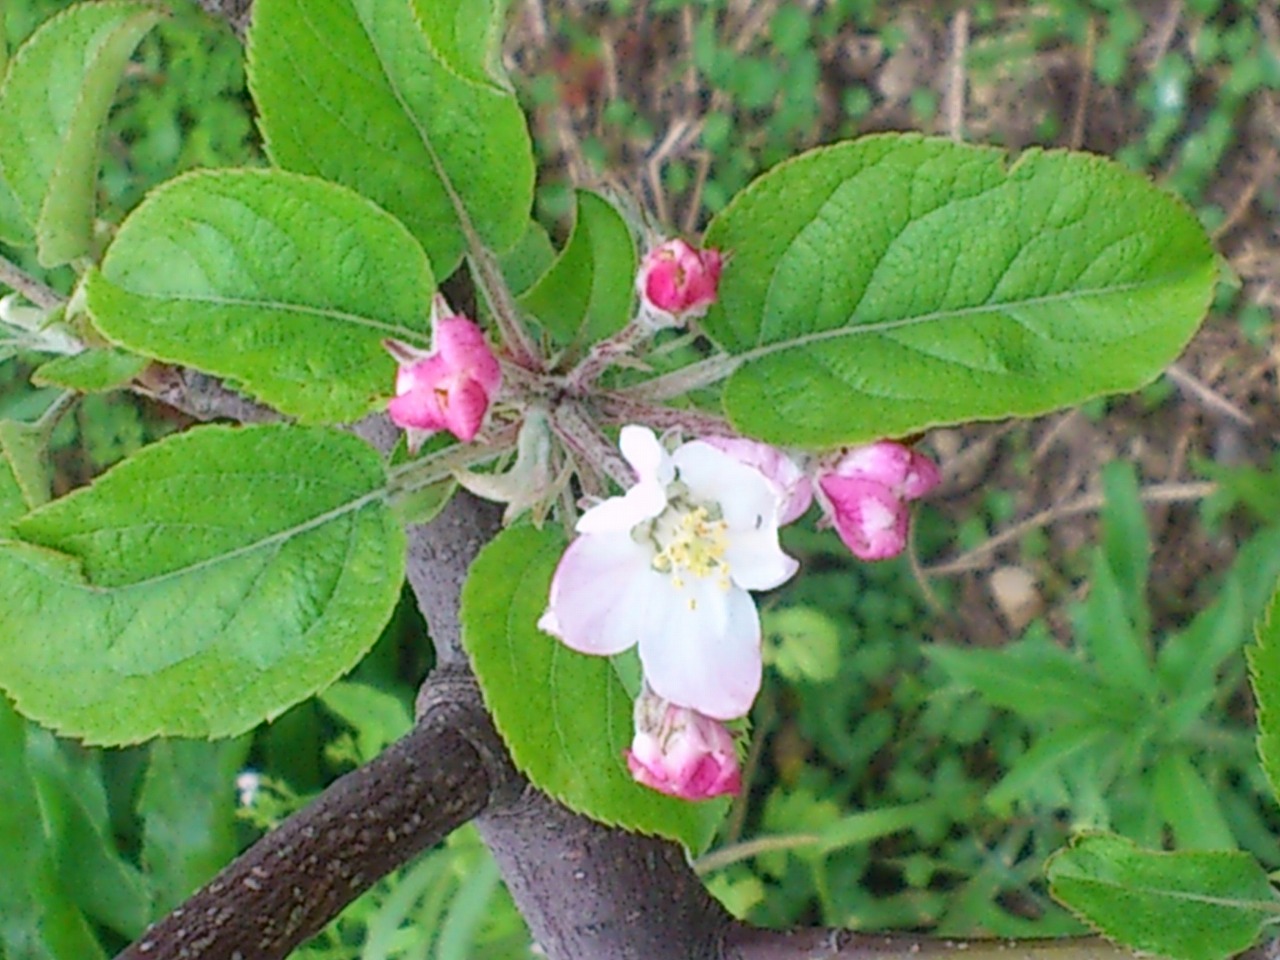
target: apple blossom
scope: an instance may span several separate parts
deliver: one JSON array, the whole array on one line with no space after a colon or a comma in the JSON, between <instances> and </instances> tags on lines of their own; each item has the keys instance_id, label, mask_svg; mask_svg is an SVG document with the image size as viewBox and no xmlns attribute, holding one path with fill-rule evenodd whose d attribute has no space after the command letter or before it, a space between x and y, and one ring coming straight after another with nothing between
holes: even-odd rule
<instances>
[{"instance_id":1,"label":"apple blossom","mask_svg":"<svg viewBox=\"0 0 1280 960\"><path fill-rule=\"evenodd\" d=\"M777 492L780 502L779 526L784 526L796 520L806 512L813 499L812 483L797 463L777 448L765 443L747 438L716 436L702 438L708 443L761 472Z\"/></svg>"},{"instance_id":2,"label":"apple blossom","mask_svg":"<svg viewBox=\"0 0 1280 960\"><path fill-rule=\"evenodd\" d=\"M897 555L906 547L909 519L908 502L924 496L940 483L940 474L936 465L925 456L904 445L889 440L846 450L832 466L819 470L816 477L818 498L828 522L834 526L842 540L857 557L866 560L884 559Z\"/></svg>"},{"instance_id":3,"label":"apple blossom","mask_svg":"<svg viewBox=\"0 0 1280 960\"><path fill-rule=\"evenodd\" d=\"M638 644L643 673L654 692L665 700L720 720L746 715L759 688L761 673L761 627L754 600L747 591L772 589L791 577L799 565L778 544L779 495L761 473L704 441L690 441L668 455L651 430L630 424L621 430L620 448L639 480L622 496L610 498L586 511L575 526L579 536L566 548L552 580L548 606L538 626L579 652L610 656Z\"/></svg>"},{"instance_id":4,"label":"apple blossom","mask_svg":"<svg viewBox=\"0 0 1280 960\"><path fill-rule=\"evenodd\" d=\"M702 317L716 298L723 259L719 251L695 249L681 239L673 239L664 242L649 251L642 260L637 278L637 290L642 300L642 317L653 328L680 326L690 317Z\"/></svg>"},{"instance_id":5,"label":"apple blossom","mask_svg":"<svg viewBox=\"0 0 1280 960\"><path fill-rule=\"evenodd\" d=\"M733 737L722 723L692 710L669 703L645 688L637 700L634 709L635 735L631 746L625 755L629 770L636 781L657 791L688 800L702 800L724 795L735 795L741 790L741 776Z\"/></svg>"},{"instance_id":6,"label":"apple blossom","mask_svg":"<svg viewBox=\"0 0 1280 960\"><path fill-rule=\"evenodd\" d=\"M432 350L427 352L395 340L386 340L384 345L400 365L395 384L396 395L387 406L392 422L408 431L412 450L433 433L446 429L464 442L472 440L479 431L490 403L501 384L501 369L480 328L464 316L437 316L433 320Z\"/></svg>"}]
</instances>

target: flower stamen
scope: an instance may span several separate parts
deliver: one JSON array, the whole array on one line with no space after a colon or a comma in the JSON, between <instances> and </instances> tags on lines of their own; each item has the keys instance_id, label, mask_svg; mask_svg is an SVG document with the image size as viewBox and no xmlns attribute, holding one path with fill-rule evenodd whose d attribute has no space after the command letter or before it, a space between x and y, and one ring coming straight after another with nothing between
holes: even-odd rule
<instances>
[{"instance_id":1,"label":"flower stamen","mask_svg":"<svg viewBox=\"0 0 1280 960\"><path fill-rule=\"evenodd\" d=\"M731 587L730 569L725 557L728 547L728 526L723 519L713 519L707 508L699 506L686 510L669 510L658 519L654 533L660 548L652 560L652 568L660 573L670 573L673 586L680 588L684 586L684 573L700 578L716 575L719 587L727 591Z\"/></svg>"}]
</instances>

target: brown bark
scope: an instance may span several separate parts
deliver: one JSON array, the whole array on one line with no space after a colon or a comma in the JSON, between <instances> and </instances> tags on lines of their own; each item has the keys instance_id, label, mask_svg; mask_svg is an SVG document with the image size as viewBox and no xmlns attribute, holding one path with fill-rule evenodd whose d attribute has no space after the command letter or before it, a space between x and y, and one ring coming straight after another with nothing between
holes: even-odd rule
<instances>
[{"instance_id":1,"label":"brown bark","mask_svg":"<svg viewBox=\"0 0 1280 960\"><path fill-rule=\"evenodd\" d=\"M492 783L474 741L479 736L495 736L477 699L468 711L452 702L448 709L429 710L412 731L371 763L338 779L304 810L284 821L119 955L119 960L166 958L280 958L321 929L346 904L373 883L475 816L487 803Z\"/></svg>"},{"instance_id":2,"label":"brown bark","mask_svg":"<svg viewBox=\"0 0 1280 960\"><path fill-rule=\"evenodd\" d=\"M719 942L732 919L709 894L688 864L682 849L671 842L610 828L569 811L532 788L520 802L509 808L488 810L477 819L479 831L493 853L511 893L538 944L550 958L617 958L621 960L707 960L721 956Z\"/></svg>"}]
</instances>

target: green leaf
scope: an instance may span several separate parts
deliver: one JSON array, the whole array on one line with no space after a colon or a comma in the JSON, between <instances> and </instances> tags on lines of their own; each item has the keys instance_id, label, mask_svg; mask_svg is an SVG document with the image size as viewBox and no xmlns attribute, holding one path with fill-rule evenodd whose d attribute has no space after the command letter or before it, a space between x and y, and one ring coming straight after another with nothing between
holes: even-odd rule
<instances>
[{"instance_id":1,"label":"green leaf","mask_svg":"<svg viewBox=\"0 0 1280 960\"><path fill-rule=\"evenodd\" d=\"M91 349L75 355L58 357L43 364L34 371L31 378L36 386L55 386L86 393L105 392L123 387L144 370L151 362L148 358L117 348Z\"/></svg>"},{"instance_id":2,"label":"green leaf","mask_svg":"<svg viewBox=\"0 0 1280 960\"><path fill-rule=\"evenodd\" d=\"M162 739L152 743L137 806L143 824L142 856L153 893L155 914L167 913L224 866L238 853L234 782L236 775L245 764L251 742L249 737L215 743Z\"/></svg>"},{"instance_id":3,"label":"green leaf","mask_svg":"<svg viewBox=\"0 0 1280 960\"><path fill-rule=\"evenodd\" d=\"M141 933L150 918L150 894L139 871L121 858L115 844L98 756L58 742L46 730L30 729L27 744L28 766L40 800L44 834L50 838L61 884L86 915L131 940Z\"/></svg>"},{"instance_id":4,"label":"green leaf","mask_svg":"<svg viewBox=\"0 0 1280 960\"><path fill-rule=\"evenodd\" d=\"M108 1L75 5L44 23L15 54L0 90L0 170L36 240L40 264L51 268L89 252L95 206L101 135L121 74L136 45L162 15L145 4ZM0 211L9 204L0 198Z\"/></svg>"},{"instance_id":5,"label":"green leaf","mask_svg":"<svg viewBox=\"0 0 1280 960\"><path fill-rule=\"evenodd\" d=\"M12 520L49 501L52 484L52 470L46 452L46 438L44 431L29 424L8 420L0 420L0 536L7 535Z\"/></svg>"},{"instance_id":6,"label":"green leaf","mask_svg":"<svg viewBox=\"0 0 1280 960\"><path fill-rule=\"evenodd\" d=\"M1134 722L1143 713L1141 704L1129 694L1102 684L1098 675L1089 665L1052 643L1023 641L1000 650L965 650L935 645L924 648L925 654L943 668L957 684L973 688L993 705L1014 711L1027 719L1060 719L1070 717L1105 719L1121 725Z\"/></svg>"},{"instance_id":7,"label":"green leaf","mask_svg":"<svg viewBox=\"0 0 1280 960\"><path fill-rule=\"evenodd\" d=\"M532 287L550 267L556 258L556 252L545 227L530 219L519 241L499 256L499 268L513 295L519 297Z\"/></svg>"},{"instance_id":8,"label":"green leaf","mask_svg":"<svg viewBox=\"0 0 1280 960\"><path fill-rule=\"evenodd\" d=\"M459 205L482 241L497 251L515 244L525 229L532 201L534 167L528 131L516 98L495 67L499 12L493 0L436 0L416 6L408 0L267 0L255 4L248 40L248 74L268 152L277 165L342 183L372 198L403 221L423 245L440 277L452 273L466 244Z\"/></svg>"},{"instance_id":9,"label":"green leaf","mask_svg":"<svg viewBox=\"0 0 1280 960\"><path fill-rule=\"evenodd\" d=\"M354 436L317 428L268 425L235 429L207 426L165 439L112 469L89 486L31 513L14 525L22 541L0 541L0 681L27 716L95 743L122 744L162 735L213 737L238 734L323 688L356 663L377 638L397 599L403 574L404 534L384 501L385 472L379 454Z\"/></svg>"},{"instance_id":10,"label":"green leaf","mask_svg":"<svg viewBox=\"0 0 1280 960\"><path fill-rule=\"evenodd\" d=\"M485 547L473 564L462 594L463 640L489 708L518 768L539 788L572 809L608 824L678 840L695 851L704 846L727 807L723 801L692 803L671 798L634 783L622 757L632 738L632 701L615 674L609 658L578 654L537 629L536 622L546 606L552 574L565 546L563 536L549 526L541 531L528 527L510 527Z\"/></svg>"},{"instance_id":11,"label":"green leaf","mask_svg":"<svg viewBox=\"0 0 1280 960\"><path fill-rule=\"evenodd\" d=\"M1129 616L1139 636L1147 636L1150 629L1150 614L1146 601L1150 563L1151 544L1144 507L1141 500L1137 474L1133 464L1125 461L1113 461L1102 468L1104 503L1102 512L1103 550L1129 612Z\"/></svg>"},{"instance_id":12,"label":"green leaf","mask_svg":"<svg viewBox=\"0 0 1280 960\"><path fill-rule=\"evenodd\" d=\"M463 877L442 921L435 955L438 960L466 960L487 952L478 941L478 935L486 919L492 915L494 908L492 898L502 882L496 860L485 858Z\"/></svg>"},{"instance_id":13,"label":"green leaf","mask_svg":"<svg viewBox=\"0 0 1280 960\"><path fill-rule=\"evenodd\" d=\"M1056 727L1036 737L1030 748L1013 762L1005 774L984 798L984 803L999 817L1009 817L1014 803L1027 797L1040 788L1068 762L1077 762L1081 754L1092 751L1106 739L1108 732L1107 726L1094 722L1077 722Z\"/></svg>"},{"instance_id":14,"label":"green leaf","mask_svg":"<svg viewBox=\"0 0 1280 960\"><path fill-rule=\"evenodd\" d=\"M1109 563L1107 553L1101 549L1096 551L1088 599L1075 610L1075 631L1078 643L1083 647L1103 681L1119 689L1127 688L1144 697L1154 697L1158 685L1145 635L1141 635L1131 617L1130 604Z\"/></svg>"},{"instance_id":15,"label":"green leaf","mask_svg":"<svg viewBox=\"0 0 1280 960\"><path fill-rule=\"evenodd\" d=\"M570 344L581 338L594 342L619 331L631 318L637 256L634 240L624 219L610 203L596 194L579 189L575 225L564 249L542 277L518 299L520 304L537 318L559 343Z\"/></svg>"},{"instance_id":16,"label":"green leaf","mask_svg":"<svg viewBox=\"0 0 1280 960\"><path fill-rule=\"evenodd\" d=\"M724 407L737 428L763 439L803 447L832 446L915 432L935 425L1038 414L1104 394L1134 389L1152 379L1180 351L1203 318L1217 275L1210 243L1189 208L1136 175L1098 156L1029 150L1011 164L1002 151L910 135L887 134L815 150L780 165L751 184L712 222L705 243L728 254L718 300L703 324L707 334L742 364L726 385Z\"/></svg>"},{"instance_id":17,"label":"green leaf","mask_svg":"<svg viewBox=\"0 0 1280 960\"><path fill-rule=\"evenodd\" d=\"M435 518L447 505L457 489L457 482L452 479L445 479L397 497L391 504L401 525L425 524Z\"/></svg>"},{"instance_id":18,"label":"green leaf","mask_svg":"<svg viewBox=\"0 0 1280 960\"><path fill-rule=\"evenodd\" d=\"M17 198L2 175L4 170L0 169L0 242L15 247L30 247L35 245L35 236L23 213Z\"/></svg>"},{"instance_id":19,"label":"green leaf","mask_svg":"<svg viewBox=\"0 0 1280 960\"><path fill-rule=\"evenodd\" d=\"M339 681L320 694L321 703L356 732L359 757L366 763L392 743L408 733L413 723L412 715L405 703L393 695L363 683Z\"/></svg>"},{"instance_id":20,"label":"green leaf","mask_svg":"<svg viewBox=\"0 0 1280 960\"><path fill-rule=\"evenodd\" d=\"M762 617L765 662L774 665L782 676L792 681L827 682L837 677L840 665L840 633L838 624L818 607L799 606L764 611Z\"/></svg>"},{"instance_id":21,"label":"green leaf","mask_svg":"<svg viewBox=\"0 0 1280 960\"><path fill-rule=\"evenodd\" d=\"M7 456L0 456L0 539L10 536L12 521L26 513L29 508L24 498L23 492L12 464Z\"/></svg>"},{"instance_id":22,"label":"green leaf","mask_svg":"<svg viewBox=\"0 0 1280 960\"><path fill-rule=\"evenodd\" d=\"M422 249L399 222L365 198L334 184L277 170L198 172L175 179L155 190L124 222L100 269L89 275L88 304L96 326L109 338L135 352L233 379L252 396L306 422L354 421L374 409L392 392L396 365L380 344L388 336L426 344L434 279Z\"/></svg>"},{"instance_id":23,"label":"green leaf","mask_svg":"<svg viewBox=\"0 0 1280 960\"><path fill-rule=\"evenodd\" d=\"M1256 940L1264 923L1280 914L1280 903L1262 868L1252 856L1237 852L1196 852L1166 853L1141 850L1122 837L1108 834L1084 834L1050 858L1046 868L1053 896L1110 938L1126 946L1178 960L1222 960L1251 946Z\"/></svg>"},{"instance_id":24,"label":"green leaf","mask_svg":"<svg viewBox=\"0 0 1280 960\"><path fill-rule=\"evenodd\" d=\"M0 696L0 919L0 953L8 957L36 960L96 960L106 957L86 919L69 897L59 881L27 755L29 727L4 698Z\"/></svg>"},{"instance_id":25,"label":"green leaf","mask_svg":"<svg viewBox=\"0 0 1280 960\"><path fill-rule=\"evenodd\" d=\"M1200 612L1186 629L1167 636L1162 643L1157 659L1157 674L1164 692L1164 727L1171 740L1181 740L1219 694L1220 676L1223 664L1242 649L1249 635L1248 618L1244 608L1244 597L1237 569L1233 569L1223 584L1215 601ZM1237 564L1247 561L1247 555L1243 550L1238 557Z\"/></svg>"},{"instance_id":26,"label":"green leaf","mask_svg":"<svg viewBox=\"0 0 1280 960\"><path fill-rule=\"evenodd\" d=\"M1154 771L1154 798L1162 816L1172 828L1176 847L1181 850L1231 850L1238 846L1215 791L1206 782L1185 752L1177 751L1162 756L1156 763Z\"/></svg>"},{"instance_id":27,"label":"green leaf","mask_svg":"<svg viewBox=\"0 0 1280 960\"><path fill-rule=\"evenodd\" d=\"M1275 796L1280 800L1280 589L1276 589L1262 622L1256 626L1256 644L1247 648L1246 653L1254 695L1257 702L1258 722L1258 749L1263 768Z\"/></svg>"}]
</instances>

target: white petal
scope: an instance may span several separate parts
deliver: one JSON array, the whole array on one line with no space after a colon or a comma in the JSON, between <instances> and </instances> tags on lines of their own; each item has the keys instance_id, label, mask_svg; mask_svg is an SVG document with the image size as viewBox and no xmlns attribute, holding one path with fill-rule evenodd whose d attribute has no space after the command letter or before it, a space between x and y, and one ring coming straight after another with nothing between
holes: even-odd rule
<instances>
[{"instance_id":1,"label":"white petal","mask_svg":"<svg viewBox=\"0 0 1280 960\"><path fill-rule=\"evenodd\" d=\"M667 505L666 487L655 481L642 481L629 489L623 496L609 498L585 511L575 526L577 532L583 534L618 534L627 533L636 526L659 515Z\"/></svg>"},{"instance_id":2,"label":"white petal","mask_svg":"<svg viewBox=\"0 0 1280 960\"><path fill-rule=\"evenodd\" d=\"M777 522L781 504L779 490L758 471L708 443L693 440L679 448L672 457L692 497L699 502L717 501L728 528L727 560L734 583L742 588L756 590L771 589L786 581L796 572L799 564L780 549L777 533Z\"/></svg>"},{"instance_id":3,"label":"white petal","mask_svg":"<svg viewBox=\"0 0 1280 960\"><path fill-rule=\"evenodd\" d=\"M755 529L770 525L775 526L780 507L779 493L758 470L739 461L730 455L702 441L692 441L681 446L672 456L681 480L688 488L693 499L698 502L719 505L724 519L732 529Z\"/></svg>"},{"instance_id":4,"label":"white petal","mask_svg":"<svg viewBox=\"0 0 1280 960\"><path fill-rule=\"evenodd\" d=\"M761 640L759 618L752 598L740 589L724 590L709 579L690 581L681 590L668 589L652 597L650 627L640 638L640 656L647 682L658 696L721 721L747 714L761 683Z\"/></svg>"},{"instance_id":5,"label":"white petal","mask_svg":"<svg viewBox=\"0 0 1280 960\"><path fill-rule=\"evenodd\" d=\"M607 499L587 510L578 521L575 528L580 533L621 533L659 515L667 505L666 487L674 477L674 469L669 456L650 429L634 425L628 425L621 428L620 447L626 460L636 472L638 480L623 496Z\"/></svg>"},{"instance_id":6,"label":"white petal","mask_svg":"<svg viewBox=\"0 0 1280 960\"><path fill-rule=\"evenodd\" d=\"M674 474L670 456L662 446L652 430L638 425L626 425L620 430L619 447L625 459L635 471L640 482L655 481L664 486L672 481Z\"/></svg>"},{"instance_id":7,"label":"white petal","mask_svg":"<svg viewBox=\"0 0 1280 960\"><path fill-rule=\"evenodd\" d=\"M776 527L766 527L758 530L748 531L735 531L731 529L725 555L733 582L744 589L755 590L766 590L775 588L789 579L795 574L799 566L797 561L782 551L778 539Z\"/></svg>"},{"instance_id":8,"label":"white petal","mask_svg":"<svg viewBox=\"0 0 1280 960\"><path fill-rule=\"evenodd\" d=\"M651 568L652 552L625 534L581 535L569 545L558 566L552 582L548 609L539 621L540 628L556 636L571 648L587 654L611 655L629 648L637 642L644 626L645 613L651 606L650 594L666 580Z\"/></svg>"}]
</instances>

